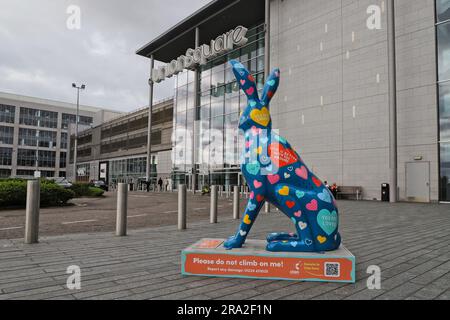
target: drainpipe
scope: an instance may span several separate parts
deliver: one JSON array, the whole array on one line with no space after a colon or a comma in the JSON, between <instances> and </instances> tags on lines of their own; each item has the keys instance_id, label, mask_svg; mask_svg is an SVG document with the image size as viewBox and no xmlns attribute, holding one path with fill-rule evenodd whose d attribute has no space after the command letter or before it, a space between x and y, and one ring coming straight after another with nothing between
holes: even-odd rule
<instances>
[{"instance_id":1,"label":"drainpipe","mask_svg":"<svg viewBox=\"0 0 450 320\"><path fill-rule=\"evenodd\" d=\"M390 156L389 154L390 162L390 202L395 203L398 199L397 165L397 107L396 72L396 54L395 31L395 4L394 0L388 0L388 6L387 11L388 17L387 22L388 32L388 43L389 77L389 99L390 131Z\"/></svg>"},{"instance_id":2,"label":"drainpipe","mask_svg":"<svg viewBox=\"0 0 450 320\"><path fill-rule=\"evenodd\" d=\"M150 60L150 68L149 91L149 98L148 121L147 143L146 176L146 181L149 182L150 180L152 167L151 166L151 143L152 121L152 117L153 99L154 83L152 78L152 74L154 67L154 57L155 56L151 55Z\"/></svg>"},{"instance_id":3,"label":"drainpipe","mask_svg":"<svg viewBox=\"0 0 450 320\"><path fill-rule=\"evenodd\" d=\"M264 67L265 74L265 78L267 79L270 73L270 22L270 18L271 14L270 9L270 0L265 0L265 69Z\"/></svg>"}]
</instances>

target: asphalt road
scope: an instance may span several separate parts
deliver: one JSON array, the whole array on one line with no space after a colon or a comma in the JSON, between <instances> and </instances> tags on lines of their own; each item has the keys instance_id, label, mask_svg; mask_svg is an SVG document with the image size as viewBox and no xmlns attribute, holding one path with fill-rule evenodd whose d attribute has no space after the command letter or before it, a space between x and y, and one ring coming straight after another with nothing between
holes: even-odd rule
<instances>
[{"instance_id":1,"label":"asphalt road","mask_svg":"<svg viewBox=\"0 0 450 320\"><path fill-rule=\"evenodd\" d=\"M52 208L41 208L40 213L40 235L45 236L71 234L76 233L84 233L115 230L116 204L116 193L109 192L102 198L83 198L71 200L71 206ZM160 226L177 225L177 193L151 193L133 192L129 194L128 205L128 230ZM23 238L25 226L25 209L18 210L0 210L0 239L14 239ZM187 200L187 222L209 221L210 196L193 195L188 193ZM232 196L229 200L225 197L219 197L218 217L232 217ZM241 212L245 208L246 200L241 198Z\"/></svg>"}]
</instances>

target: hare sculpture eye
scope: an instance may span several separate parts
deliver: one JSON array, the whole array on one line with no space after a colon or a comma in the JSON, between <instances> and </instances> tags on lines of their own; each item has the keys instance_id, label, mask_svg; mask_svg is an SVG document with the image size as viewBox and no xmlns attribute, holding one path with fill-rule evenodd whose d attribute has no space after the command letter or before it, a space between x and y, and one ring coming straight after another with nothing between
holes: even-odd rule
<instances>
[{"instance_id":1,"label":"hare sculpture eye","mask_svg":"<svg viewBox=\"0 0 450 320\"><path fill-rule=\"evenodd\" d=\"M248 203L242 220L236 234L228 239L224 245L227 249L239 248L243 246L262 207L266 201L278 208L291 220L297 233L272 233L267 236L267 250L277 252L312 252L333 251L340 247L341 239L338 229L339 222L338 211L334 197L325 185L308 168L297 153L291 147L287 140L273 133L270 112L270 101L274 97L280 81L280 69L275 69L267 79L261 97L259 97L255 79L241 63L236 61L230 61L238 83L248 99L248 103L240 118L239 128L246 132L246 136L244 150L251 160L241 164L241 170L248 184L251 191Z\"/></svg>"}]
</instances>

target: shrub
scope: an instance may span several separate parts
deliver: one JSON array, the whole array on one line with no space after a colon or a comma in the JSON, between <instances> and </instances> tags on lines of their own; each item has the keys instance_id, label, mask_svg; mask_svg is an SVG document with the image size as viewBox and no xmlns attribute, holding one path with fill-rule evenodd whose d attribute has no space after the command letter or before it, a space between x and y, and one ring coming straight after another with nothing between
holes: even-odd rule
<instances>
[{"instance_id":1,"label":"shrub","mask_svg":"<svg viewBox=\"0 0 450 320\"><path fill-rule=\"evenodd\" d=\"M71 188L71 190L75 192L76 197L99 197L103 196L104 192L105 191L101 189L90 185L85 183L74 183Z\"/></svg>"},{"instance_id":2,"label":"shrub","mask_svg":"<svg viewBox=\"0 0 450 320\"><path fill-rule=\"evenodd\" d=\"M22 208L26 206L27 181L22 179L5 179L0 181L0 208L11 207L18 207ZM73 191L65 189L57 185L54 181L40 180L40 203L41 207L50 206L61 206L66 204L71 199L75 197L75 195Z\"/></svg>"}]
</instances>

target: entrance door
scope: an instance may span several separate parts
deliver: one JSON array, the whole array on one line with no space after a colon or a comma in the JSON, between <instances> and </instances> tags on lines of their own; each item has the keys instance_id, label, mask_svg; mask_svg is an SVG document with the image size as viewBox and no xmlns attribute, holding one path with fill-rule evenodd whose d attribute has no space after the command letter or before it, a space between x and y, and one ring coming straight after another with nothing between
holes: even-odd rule
<instances>
[{"instance_id":1,"label":"entrance door","mask_svg":"<svg viewBox=\"0 0 450 320\"><path fill-rule=\"evenodd\" d=\"M406 196L408 201L417 202L422 202L426 203L430 202L430 162L412 162L410 163L406 163Z\"/></svg>"}]
</instances>

